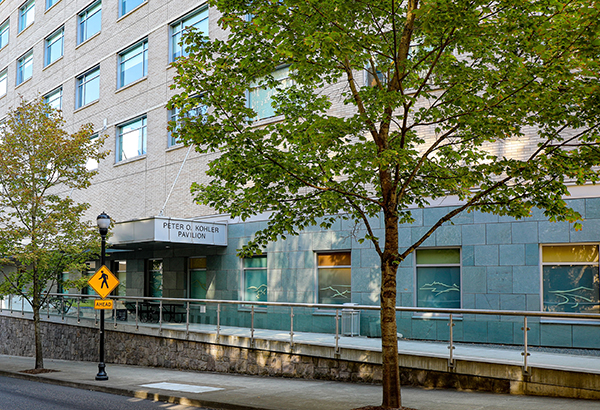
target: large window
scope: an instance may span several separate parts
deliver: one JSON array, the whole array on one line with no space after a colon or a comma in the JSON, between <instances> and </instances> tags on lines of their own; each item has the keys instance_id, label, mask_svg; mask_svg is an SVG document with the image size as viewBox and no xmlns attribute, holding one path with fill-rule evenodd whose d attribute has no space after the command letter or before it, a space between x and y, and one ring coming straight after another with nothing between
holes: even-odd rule
<instances>
[{"instance_id":1,"label":"large window","mask_svg":"<svg viewBox=\"0 0 600 410\"><path fill-rule=\"evenodd\" d=\"M7 45L9 40L9 20L7 19L6 21L1 24L0 25L0 49Z\"/></svg>"},{"instance_id":2,"label":"large window","mask_svg":"<svg viewBox=\"0 0 600 410\"><path fill-rule=\"evenodd\" d=\"M35 0L30 0L22 5L19 9L19 32L23 31L23 30L29 26L34 23L35 5Z\"/></svg>"},{"instance_id":3,"label":"large window","mask_svg":"<svg viewBox=\"0 0 600 410\"><path fill-rule=\"evenodd\" d=\"M116 289L112 294L116 296L126 296L126 272L127 260L117 260L112 262L113 270L115 275L119 281L119 284Z\"/></svg>"},{"instance_id":4,"label":"large window","mask_svg":"<svg viewBox=\"0 0 600 410\"><path fill-rule=\"evenodd\" d=\"M416 252L416 285L417 307L448 308L461 308L460 273L460 249L418 249Z\"/></svg>"},{"instance_id":5,"label":"large window","mask_svg":"<svg viewBox=\"0 0 600 410\"><path fill-rule=\"evenodd\" d=\"M54 109L58 110L62 109L62 91L63 93L62 87L60 87L52 91L45 96L44 97L44 101L48 104Z\"/></svg>"},{"instance_id":6,"label":"large window","mask_svg":"<svg viewBox=\"0 0 600 410\"><path fill-rule=\"evenodd\" d=\"M189 297L193 299L207 299L207 291L208 289L207 282L206 257L195 257L193 258L189 258L188 262L189 272L189 281L190 285L189 290Z\"/></svg>"},{"instance_id":7,"label":"large window","mask_svg":"<svg viewBox=\"0 0 600 410\"><path fill-rule=\"evenodd\" d=\"M318 303L327 304L341 304L351 302L351 252L339 252L337 253L321 253L317 255L318 267Z\"/></svg>"},{"instance_id":8,"label":"large window","mask_svg":"<svg viewBox=\"0 0 600 410\"><path fill-rule=\"evenodd\" d=\"M31 50L25 54L17 60L17 82L16 80L17 86L32 77L33 71L33 51Z\"/></svg>"},{"instance_id":9,"label":"large window","mask_svg":"<svg viewBox=\"0 0 600 410\"><path fill-rule=\"evenodd\" d=\"M267 301L267 292L268 288L267 283L267 257L263 255L250 258L244 258L243 261L242 296L244 301L257 302Z\"/></svg>"},{"instance_id":10,"label":"large window","mask_svg":"<svg viewBox=\"0 0 600 410\"><path fill-rule=\"evenodd\" d=\"M174 61L176 58L187 55L187 53L184 46L180 44L182 35L186 28L194 27L200 30L204 35L208 35L208 8L204 8L204 9L191 14L176 22L171 25L171 61Z\"/></svg>"},{"instance_id":11,"label":"large window","mask_svg":"<svg viewBox=\"0 0 600 410\"><path fill-rule=\"evenodd\" d=\"M163 261L160 259L152 259L148 261L148 296L153 297L163 297Z\"/></svg>"},{"instance_id":12,"label":"large window","mask_svg":"<svg viewBox=\"0 0 600 410\"><path fill-rule=\"evenodd\" d=\"M79 23L78 28L78 44L82 43L97 33L101 31L101 3L102 2L98 1L93 3L78 15L78 19Z\"/></svg>"},{"instance_id":13,"label":"large window","mask_svg":"<svg viewBox=\"0 0 600 410\"><path fill-rule=\"evenodd\" d=\"M275 108L272 105L272 98L279 88L280 89L285 88L292 84L289 78L289 67L283 67L273 72L272 75L275 81L276 81L280 84L276 88L261 87L256 87L248 93L248 106L256 112L256 116L254 119L259 120L276 116Z\"/></svg>"},{"instance_id":14,"label":"large window","mask_svg":"<svg viewBox=\"0 0 600 410\"><path fill-rule=\"evenodd\" d=\"M122 125L118 126L117 145L117 161L122 161L146 154L146 125L147 119L145 115Z\"/></svg>"},{"instance_id":15,"label":"large window","mask_svg":"<svg viewBox=\"0 0 600 410\"><path fill-rule=\"evenodd\" d=\"M148 41L145 40L119 54L119 87L122 87L134 81L144 77L147 75L148 55Z\"/></svg>"},{"instance_id":16,"label":"large window","mask_svg":"<svg viewBox=\"0 0 600 410\"><path fill-rule=\"evenodd\" d=\"M64 30L62 27L46 38L45 43L45 64L46 66L52 63L58 59L63 56L63 48Z\"/></svg>"},{"instance_id":17,"label":"large window","mask_svg":"<svg viewBox=\"0 0 600 410\"><path fill-rule=\"evenodd\" d=\"M97 67L77 77L77 109L99 99L100 83L100 68Z\"/></svg>"},{"instance_id":18,"label":"large window","mask_svg":"<svg viewBox=\"0 0 600 410\"><path fill-rule=\"evenodd\" d=\"M4 71L0 71L0 97L4 96L7 92L7 86L8 80L7 69L2 70Z\"/></svg>"},{"instance_id":19,"label":"large window","mask_svg":"<svg viewBox=\"0 0 600 410\"><path fill-rule=\"evenodd\" d=\"M203 115L207 112L207 106L201 105L187 112L185 118L192 118L197 117ZM176 123L176 128L179 128L182 120L179 118L180 108L174 108L169 111L169 120ZM168 139L168 146L171 147L182 143L176 138L175 137L170 131Z\"/></svg>"},{"instance_id":20,"label":"large window","mask_svg":"<svg viewBox=\"0 0 600 410\"><path fill-rule=\"evenodd\" d=\"M120 0L119 16L122 16L128 13L146 1L147 0Z\"/></svg>"},{"instance_id":21,"label":"large window","mask_svg":"<svg viewBox=\"0 0 600 410\"><path fill-rule=\"evenodd\" d=\"M542 250L543 306L543 311L586 313L600 313L600 290L598 245L562 245L560 246L544 246Z\"/></svg>"}]
</instances>

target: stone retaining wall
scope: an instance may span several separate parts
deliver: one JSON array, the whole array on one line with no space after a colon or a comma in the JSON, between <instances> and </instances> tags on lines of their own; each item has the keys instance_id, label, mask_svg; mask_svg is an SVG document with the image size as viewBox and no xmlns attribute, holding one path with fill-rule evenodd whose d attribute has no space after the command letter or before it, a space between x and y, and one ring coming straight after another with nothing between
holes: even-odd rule
<instances>
[{"instance_id":1,"label":"stone retaining wall","mask_svg":"<svg viewBox=\"0 0 600 410\"><path fill-rule=\"evenodd\" d=\"M293 354L229 346L113 331L107 329L105 339L105 358L107 363L162 367L187 370L227 372L255 375L276 376L362 382L381 382L381 365ZM58 323L42 322L44 358L85 361L97 361L99 337L97 328L67 325ZM33 325L32 320L12 317L0 316L0 354L23 356L34 356Z\"/></svg>"}]
</instances>

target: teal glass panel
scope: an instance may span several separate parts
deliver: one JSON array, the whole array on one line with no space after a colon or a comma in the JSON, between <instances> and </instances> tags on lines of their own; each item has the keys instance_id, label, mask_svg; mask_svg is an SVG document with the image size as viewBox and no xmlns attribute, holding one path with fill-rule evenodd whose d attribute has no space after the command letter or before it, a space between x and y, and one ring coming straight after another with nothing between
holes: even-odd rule
<instances>
[{"instance_id":1,"label":"teal glass panel","mask_svg":"<svg viewBox=\"0 0 600 410\"><path fill-rule=\"evenodd\" d=\"M422 249L417 251L417 264L460 264L460 249Z\"/></svg>"},{"instance_id":2,"label":"teal glass panel","mask_svg":"<svg viewBox=\"0 0 600 410\"><path fill-rule=\"evenodd\" d=\"M245 258L244 261L244 268L266 268L267 266L267 257L265 256L256 256L258 257L249 258Z\"/></svg>"},{"instance_id":3,"label":"teal glass panel","mask_svg":"<svg viewBox=\"0 0 600 410\"><path fill-rule=\"evenodd\" d=\"M325 304L341 304L351 302L351 268L320 268L318 274L318 302Z\"/></svg>"},{"instance_id":4,"label":"teal glass panel","mask_svg":"<svg viewBox=\"0 0 600 410\"><path fill-rule=\"evenodd\" d=\"M251 269L244 271L244 300L252 302L261 301L267 301L267 269Z\"/></svg>"},{"instance_id":5,"label":"teal glass panel","mask_svg":"<svg viewBox=\"0 0 600 410\"><path fill-rule=\"evenodd\" d=\"M190 270L190 298L195 299L206 299L207 291L207 272L203 268L198 270Z\"/></svg>"},{"instance_id":6,"label":"teal glass panel","mask_svg":"<svg viewBox=\"0 0 600 410\"><path fill-rule=\"evenodd\" d=\"M417 307L448 308L460 308L460 267L419 267L417 270Z\"/></svg>"},{"instance_id":7,"label":"teal glass panel","mask_svg":"<svg viewBox=\"0 0 600 410\"><path fill-rule=\"evenodd\" d=\"M562 312L587 313L600 313L599 295L600 291L599 276L599 270L598 266L590 265L555 265L555 266L543 266L543 311Z\"/></svg>"},{"instance_id":8,"label":"teal glass panel","mask_svg":"<svg viewBox=\"0 0 600 410\"><path fill-rule=\"evenodd\" d=\"M155 260L149 262L149 289L151 297L162 297L163 293L163 266L161 260Z\"/></svg>"}]
</instances>

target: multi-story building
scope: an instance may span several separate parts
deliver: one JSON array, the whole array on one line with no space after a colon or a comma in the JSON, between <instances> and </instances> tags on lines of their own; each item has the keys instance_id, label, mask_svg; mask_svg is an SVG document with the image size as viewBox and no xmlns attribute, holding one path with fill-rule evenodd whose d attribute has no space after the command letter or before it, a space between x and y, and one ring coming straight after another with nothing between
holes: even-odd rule
<instances>
[{"instance_id":1,"label":"multi-story building","mask_svg":"<svg viewBox=\"0 0 600 410\"><path fill-rule=\"evenodd\" d=\"M236 250L258 229L265 226L266 215L243 223L193 203L189 188L192 182L207 182L204 171L212 154L201 154L177 142L167 132L167 122L176 115L165 107L175 91L170 89L174 72L169 63L183 53L178 43L184 27L193 25L214 37L219 15L199 0L179 1L169 0L0 0L0 121L21 98L32 99L42 95L52 107L61 108L69 132L91 122L98 135L107 135L105 148L111 152L104 161L87 165L99 169L91 187L84 191L63 193L91 204L89 219L104 211L115 221L111 266L122 282L118 292L129 296L182 297L291 302L379 304L380 259L368 241L360 244L353 235L352 223L341 220L328 231L314 227L291 239L270 244L265 255L247 260L236 257ZM440 227L398 270L398 305L407 306L517 310L563 310L573 312L599 312L600 192L593 187L573 187L571 204L585 217L584 229L578 232L568 223L549 223L540 211L522 221L478 212L458 215L453 225ZM600 324L588 321L545 320L531 323L530 343L552 346L599 347ZM517 343L522 337L522 321L488 319L465 315L454 330L455 339L476 342ZM399 332L414 339L446 339L448 324L425 315L402 314L398 316ZM449 200L425 209L414 209L415 223L400 227L401 246L407 246L453 205ZM331 331L330 311L308 310L296 316L296 330ZM378 336L379 316L362 314L360 328L363 335ZM227 324L244 323L247 308L236 308L224 316ZM198 313L192 320L205 322L213 319ZM265 321L264 326L277 326L277 320ZM277 314L268 308L256 314ZM432 284L445 285L443 293Z\"/></svg>"}]
</instances>

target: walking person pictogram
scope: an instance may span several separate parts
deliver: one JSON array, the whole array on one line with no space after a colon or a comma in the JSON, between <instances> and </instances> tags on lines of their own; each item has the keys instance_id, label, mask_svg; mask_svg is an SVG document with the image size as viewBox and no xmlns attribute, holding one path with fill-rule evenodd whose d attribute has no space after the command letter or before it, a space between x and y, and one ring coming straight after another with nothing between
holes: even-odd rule
<instances>
[{"instance_id":1,"label":"walking person pictogram","mask_svg":"<svg viewBox=\"0 0 600 410\"><path fill-rule=\"evenodd\" d=\"M106 284L106 288L110 288L107 282L108 276L104 271L100 277L100 278L102 281L100 288L101 290Z\"/></svg>"}]
</instances>

